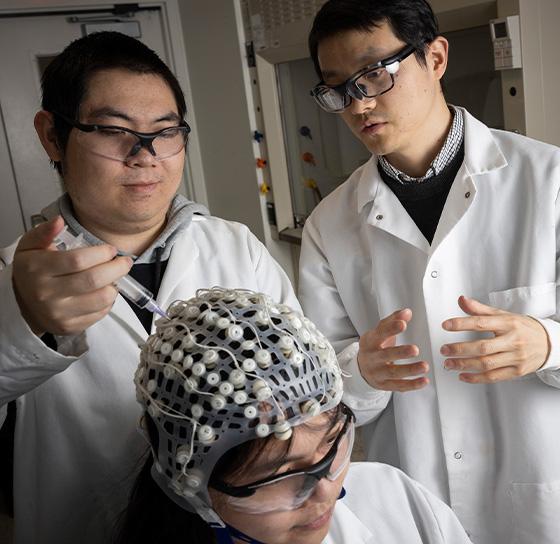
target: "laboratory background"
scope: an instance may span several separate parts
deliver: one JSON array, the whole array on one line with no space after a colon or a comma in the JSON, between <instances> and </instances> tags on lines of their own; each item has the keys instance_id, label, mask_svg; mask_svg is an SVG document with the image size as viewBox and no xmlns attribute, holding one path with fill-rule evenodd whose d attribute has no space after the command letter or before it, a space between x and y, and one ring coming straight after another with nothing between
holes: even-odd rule
<instances>
[{"instance_id":1,"label":"laboratory background","mask_svg":"<svg viewBox=\"0 0 560 544\"><path fill-rule=\"evenodd\" d=\"M35 134L33 118L40 105L40 77L46 66L69 42L81 36L101 30L115 30L138 38L157 52L176 74L186 95L191 134L181 192L189 198L207 206L213 215L246 224L270 251L297 287L297 264L303 224L315 206L370 157L366 148L354 137L339 117L321 111L308 92L318 82L307 48L307 37L314 15L324 2L320 0L172 0L125 2L97 0L0 0L0 248L34 225L39 211L62 193L62 187ZM560 105L556 96L560 81L558 65L560 4L557 0L431 0L441 31L450 42L449 65L443 84L448 103L463 106L490 127L513 131L560 146ZM10 542L9 506L3 498L0 507L0 543Z\"/></svg>"}]
</instances>

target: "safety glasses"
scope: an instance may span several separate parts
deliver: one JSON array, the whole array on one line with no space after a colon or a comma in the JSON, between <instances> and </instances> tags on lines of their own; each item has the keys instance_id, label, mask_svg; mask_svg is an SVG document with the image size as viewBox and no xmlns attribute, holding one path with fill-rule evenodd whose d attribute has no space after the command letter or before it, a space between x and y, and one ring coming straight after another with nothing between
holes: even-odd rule
<instances>
[{"instance_id":1,"label":"safety glasses","mask_svg":"<svg viewBox=\"0 0 560 544\"><path fill-rule=\"evenodd\" d=\"M340 431L327 454L318 462L307 468L293 470L266 478L243 486L233 486L221 481L211 481L210 486L218 491L228 495L228 504L237 510L253 514L293 510L298 508L311 497L320 480L326 478L331 481L335 481L342 473L349 463L354 440L354 417L350 410L344 407L346 417Z\"/></svg>"},{"instance_id":2,"label":"safety glasses","mask_svg":"<svg viewBox=\"0 0 560 544\"><path fill-rule=\"evenodd\" d=\"M77 142L94 154L110 159L125 162L139 153L141 149L146 149L156 160L160 161L178 154L186 146L191 129L184 120L177 126L171 126L155 132L148 133L138 132L125 127L111 125L89 124L84 124L56 112L51 112L56 116L72 127L79 131L76 136Z\"/></svg>"},{"instance_id":3,"label":"safety glasses","mask_svg":"<svg viewBox=\"0 0 560 544\"><path fill-rule=\"evenodd\" d=\"M338 113L344 111L351 103L353 99L362 100L366 98L374 98L387 92L394 87L395 75L400 67L400 63L413 53L416 49L413 45L408 45L394 55L378 62L367 66L354 74L348 80L341 84L333 87L321 83L311 90L311 94L319 106L324 110L330 113Z\"/></svg>"}]
</instances>

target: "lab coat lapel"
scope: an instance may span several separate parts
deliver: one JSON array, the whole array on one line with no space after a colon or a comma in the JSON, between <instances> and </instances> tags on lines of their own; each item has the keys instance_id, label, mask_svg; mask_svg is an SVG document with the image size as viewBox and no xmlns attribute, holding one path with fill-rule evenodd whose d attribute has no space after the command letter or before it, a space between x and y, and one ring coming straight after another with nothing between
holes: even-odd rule
<instances>
[{"instance_id":1,"label":"lab coat lapel","mask_svg":"<svg viewBox=\"0 0 560 544\"><path fill-rule=\"evenodd\" d=\"M170 255L168 265L159 290L157 298L157 302L163 309L167 309L170 303L178 299L184 299L192 296L192 291L189 285L184 284L183 280L197 261L199 256L199 249L192 237L193 230L189 228L176 241Z\"/></svg>"},{"instance_id":2,"label":"lab coat lapel","mask_svg":"<svg viewBox=\"0 0 560 544\"><path fill-rule=\"evenodd\" d=\"M506 159L489 128L474 117L463 108L459 108L463 112L465 121L465 162L468 172L474 176L487 173L491 171L505 167L508 164Z\"/></svg>"},{"instance_id":3,"label":"lab coat lapel","mask_svg":"<svg viewBox=\"0 0 560 544\"><path fill-rule=\"evenodd\" d=\"M134 340L136 344L140 345L144 343L148 335L144 327L133 310L123 296L119 294L115 300L114 304L109 314L109 316L117 322Z\"/></svg>"},{"instance_id":4,"label":"lab coat lapel","mask_svg":"<svg viewBox=\"0 0 560 544\"><path fill-rule=\"evenodd\" d=\"M360 180L357 195L359 213L372 201L372 205L367 217L367 223L376 228L384 231L427 253L429 249L428 242L399 200L383 181L378 171L377 164L377 158L373 157L365 166Z\"/></svg>"},{"instance_id":5,"label":"lab coat lapel","mask_svg":"<svg viewBox=\"0 0 560 544\"><path fill-rule=\"evenodd\" d=\"M469 208L474 204L477 190L474 177L505 166L508 163L488 128L461 107L465 121L465 159L452 186L442 213L431 247L408 213L394 194L382 180L377 167L377 160L375 156L365 165L360 179L357 193L358 213L369 203L373 202L366 221L371 225L392 235L429 254L433 254L438 247L466 213Z\"/></svg>"},{"instance_id":6,"label":"lab coat lapel","mask_svg":"<svg viewBox=\"0 0 560 544\"><path fill-rule=\"evenodd\" d=\"M506 166L507 161L488 128L472 116L465 110L461 108L464 114L465 122L465 159L455 178L444 207L431 246L431 254L433 254L471 207L475 205L477 192L476 177ZM479 183L489 182L486 180L479 180Z\"/></svg>"},{"instance_id":7,"label":"lab coat lapel","mask_svg":"<svg viewBox=\"0 0 560 544\"><path fill-rule=\"evenodd\" d=\"M466 213L469 208L474 204L477 191L476 186L472 177L467 170L465 164L463 164L456 176L445 203L431 246L431 253L433 254L439 246Z\"/></svg>"}]
</instances>

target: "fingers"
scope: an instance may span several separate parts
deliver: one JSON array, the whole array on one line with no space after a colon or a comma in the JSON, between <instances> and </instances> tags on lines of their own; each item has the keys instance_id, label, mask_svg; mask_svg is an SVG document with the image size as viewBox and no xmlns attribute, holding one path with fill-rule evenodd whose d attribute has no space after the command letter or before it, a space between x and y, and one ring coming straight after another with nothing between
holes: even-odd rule
<instances>
[{"instance_id":1,"label":"fingers","mask_svg":"<svg viewBox=\"0 0 560 544\"><path fill-rule=\"evenodd\" d=\"M452 343L443 345L440 350L441 354L449 358L458 358L486 356L506 351L511 351L510 338L506 335L491 338L465 342Z\"/></svg>"},{"instance_id":2,"label":"fingers","mask_svg":"<svg viewBox=\"0 0 560 544\"><path fill-rule=\"evenodd\" d=\"M78 329L84 324L90 326L94 323L91 319L103 317L110 309L116 296L116 290L112 284L118 279L128 273L132 265L132 260L128 257L115 257L116 249L109 244L66 251L47 251L49 246L63 223L57 219L50 224L44 225L25 235L14 257L13 270L13 281L16 298L23 316L33 332L38 335L48 332L59 334L74 334L86 329Z\"/></svg>"},{"instance_id":3,"label":"fingers","mask_svg":"<svg viewBox=\"0 0 560 544\"><path fill-rule=\"evenodd\" d=\"M110 285L90 293L64 298L57 298L46 304L39 303L35 311L28 319L24 310L22 310L24 317L35 334L40 336L45 332L62 335L78 334L102 318L111 310L118 292L114 286Z\"/></svg>"},{"instance_id":4,"label":"fingers","mask_svg":"<svg viewBox=\"0 0 560 544\"><path fill-rule=\"evenodd\" d=\"M401 345L396 347L386 348L378 352L377 353L377 362L387 363L405 359L408 359L416 357L419 355L419 348L415 345Z\"/></svg>"},{"instance_id":5,"label":"fingers","mask_svg":"<svg viewBox=\"0 0 560 544\"><path fill-rule=\"evenodd\" d=\"M474 384L487 384L510 380L518 378L523 374L518 366L506 366L497 369L482 373L463 373L459 375L459 379L465 383Z\"/></svg>"},{"instance_id":6,"label":"fingers","mask_svg":"<svg viewBox=\"0 0 560 544\"><path fill-rule=\"evenodd\" d=\"M461 331L494 332L500 334L509 331L511 327L510 315L500 315L467 317L463 318L460 317L448 319L442 323L442 327L444 330L452 332Z\"/></svg>"},{"instance_id":7,"label":"fingers","mask_svg":"<svg viewBox=\"0 0 560 544\"><path fill-rule=\"evenodd\" d=\"M360 339L360 349L358 355L358 362L361 374L371 386L381 390L398 391L410 391L419 389L427 385L430 381L425 377L416 377L429 372L429 364L424 361L406 364L394 364L394 361L413 358L419 356L419 348L415 345L395 345L397 335L405 331L412 317L412 311L408 309L403 309L395 312L380 321L376 328L363 335Z\"/></svg>"},{"instance_id":8,"label":"fingers","mask_svg":"<svg viewBox=\"0 0 560 544\"><path fill-rule=\"evenodd\" d=\"M507 312L491 306L483 304L475 299L464 296L460 296L458 300L459 307L466 313L470 315L477 315L486 316L506 314Z\"/></svg>"},{"instance_id":9,"label":"fingers","mask_svg":"<svg viewBox=\"0 0 560 544\"><path fill-rule=\"evenodd\" d=\"M511 329L510 316L513 314L481 303L474 299L462 296L458 300L459 306L463 311L473 317L460 317L448 319L442 323L442 329L449 331L467 331L490 332L503 333Z\"/></svg>"},{"instance_id":10,"label":"fingers","mask_svg":"<svg viewBox=\"0 0 560 544\"><path fill-rule=\"evenodd\" d=\"M117 253L117 249L109 245L104 244L102 245L82 248L56 253L56 257L61 257L53 264L52 273L55 276L76 273L95 267L102 264L105 264L114 259Z\"/></svg>"},{"instance_id":11,"label":"fingers","mask_svg":"<svg viewBox=\"0 0 560 544\"><path fill-rule=\"evenodd\" d=\"M486 372L515 364L514 358L512 352L504 352L500 353L494 353L488 356L483 356L476 358L452 359L446 359L443 364L447 370L481 372Z\"/></svg>"},{"instance_id":12,"label":"fingers","mask_svg":"<svg viewBox=\"0 0 560 544\"><path fill-rule=\"evenodd\" d=\"M440 353L448 358L442 363L445 369L462 372L458 377L463 382L472 384L489 383L512 379L534 372L539 369L548 358L550 350L548 335L540 323L526 316L500 310L466 297L459 297L459 304L462 310L472 316L464 318L451 318L442 323L443 329L449 331L470 331L482 333L493 333L496 337L473 341L446 344L441 347Z\"/></svg>"},{"instance_id":13,"label":"fingers","mask_svg":"<svg viewBox=\"0 0 560 544\"><path fill-rule=\"evenodd\" d=\"M375 388L382 390L404 392L417 390L422 388L429 384L429 380L426 376L416 377L429 372L429 366L427 362L423 361L407 364L398 364L388 363L376 369L375 376Z\"/></svg>"},{"instance_id":14,"label":"fingers","mask_svg":"<svg viewBox=\"0 0 560 544\"><path fill-rule=\"evenodd\" d=\"M385 318L381 320L379 324L384 325L382 324L390 322L393 320L403 320L409 322L412 318L412 310L408 308L404 308L396 311L391 314Z\"/></svg>"},{"instance_id":15,"label":"fingers","mask_svg":"<svg viewBox=\"0 0 560 544\"><path fill-rule=\"evenodd\" d=\"M429 365L425 360L413 363L405 364L395 364L390 362L374 365L364 365L360 367L363 377L371 386L381 390L398 391L403 391L416 390L430 383L427 377L416 378L429 372Z\"/></svg>"},{"instance_id":16,"label":"fingers","mask_svg":"<svg viewBox=\"0 0 560 544\"><path fill-rule=\"evenodd\" d=\"M45 249L49 247L58 233L64 228L64 222L61 216L57 216L49 221L41 224L27 232L21 239L17 247L17 251L25 251L33 249Z\"/></svg>"},{"instance_id":17,"label":"fingers","mask_svg":"<svg viewBox=\"0 0 560 544\"><path fill-rule=\"evenodd\" d=\"M91 312L86 313L82 310L73 310L70 308L65 312L65 316L70 317L79 317L80 315L87 318L93 314L101 313L105 314L111 310L118 293L117 289L114 286L110 285L93 292L76 297L72 301L72 305L76 305L82 308L87 308Z\"/></svg>"},{"instance_id":18,"label":"fingers","mask_svg":"<svg viewBox=\"0 0 560 544\"><path fill-rule=\"evenodd\" d=\"M113 285L108 285L104 287L89 293L58 299L51 305L50 316L53 322L57 322L72 321L81 316L86 316L97 313L110 310L118 293L117 289Z\"/></svg>"},{"instance_id":19,"label":"fingers","mask_svg":"<svg viewBox=\"0 0 560 544\"><path fill-rule=\"evenodd\" d=\"M128 273L133 263L131 257L118 257L110 261L102 263L88 268L79 272L57 277L52 288L56 290L60 297L78 295L93 292L112 284Z\"/></svg>"},{"instance_id":20,"label":"fingers","mask_svg":"<svg viewBox=\"0 0 560 544\"><path fill-rule=\"evenodd\" d=\"M429 379L424 377L410 380L389 380L383 383L384 387L383 390L402 392L405 392L418 390L428 385L429 383Z\"/></svg>"},{"instance_id":21,"label":"fingers","mask_svg":"<svg viewBox=\"0 0 560 544\"><path fill-rule=\"evenodd\" d=\"M29 273L36 273L47 274L51 277L62 276L83 271L112 260L118 252L113 246L105 245L94 246L66 251L55 251L51 252L39 251L29 251L24 254L19 256L18 262L24 266Z\"/></svg>"},{"instance_id":22,"label":"fingers","mask_svg":"<svg viewBox=\"0 0 560 544\"><path fill-rule=\"evenodd\" d=\"M367 350L376 350L384 348L394 344L396 335L400 334L406 330L408 323L412 317L412 311L409 309L401 309L381 320L375 328L363 335L360 342L362 347Z\"/></svg>"},{"instance_id":23,"label":"fingers","mask_svg":"<svg viewBox=\"0 0 560 544\"><path fill-rule=\"evenodd\" d=\"M419 348L415 345L402 345L376 350L370 350L362 346L360 341L360 349L358 355L358 362L365 367L374 367L393 362L397 360L408 359L419 356Z\"/></svg>"},{"instance_id":24,"label":"fingers","mask_svg":"<svg viewBox=\"0 0 560 544\"><path fill-rule=\"evenodd\" d=\"M425 374L429 371L429 366L427 362L423 361L407 364L400 364L388 363L380 368L377 373L377 379L379 383L395 380L399 381L408 378Z\"/></svg>"},{"instance_id":25,"label":"fingers","mask_svg":"<svg viewBox=\"0 0 560 544\"><path fill-rule=\"evenodd\" d=\"M371 377L365 375L364 377L368 383L377 389L384 391L415 391L424 387L431 382L426 376L416 377L420 374L426 374L429 370L429 365L424 361L408 365L394 364L388 364L385 371L376 373L374 384L370 382ZM385 379L379 379L382 375L389 376Z\"/></svg>"}]
</instances>

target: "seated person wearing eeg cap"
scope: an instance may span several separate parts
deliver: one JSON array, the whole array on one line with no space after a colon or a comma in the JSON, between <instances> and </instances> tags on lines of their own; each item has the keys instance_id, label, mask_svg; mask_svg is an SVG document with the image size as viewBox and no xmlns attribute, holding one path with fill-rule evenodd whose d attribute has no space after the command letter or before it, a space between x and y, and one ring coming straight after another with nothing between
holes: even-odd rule
<instances>
[{"instance_id":1,"label":"seated person wearing eeg cap","mask_svg":"<svg viewBox=\"0 0 560 544\"><path fill-rule=\"evenodd\" d=\"M138 478L121 526L117 544L188 542L192 544L247 542L257 544L355 544L377 542L385 544L467 543L471 542L450 509L398 469L378 463L349 463L354 437L354 416L342 402L342 376L333 348L311 322L285 305L275 305L268 296L248 291L215 289L197 291L197 297L171 305L168 319L157 320L157 329L142 348L141 361L135 376L137 396L145 411L142 427L148 438L152 452Z\"/></svg>"}]
</instances>

